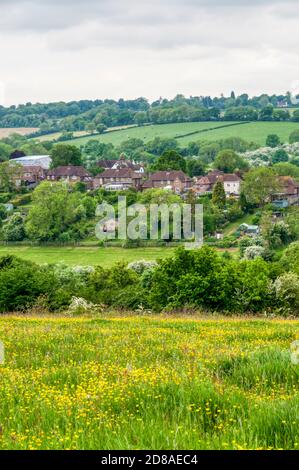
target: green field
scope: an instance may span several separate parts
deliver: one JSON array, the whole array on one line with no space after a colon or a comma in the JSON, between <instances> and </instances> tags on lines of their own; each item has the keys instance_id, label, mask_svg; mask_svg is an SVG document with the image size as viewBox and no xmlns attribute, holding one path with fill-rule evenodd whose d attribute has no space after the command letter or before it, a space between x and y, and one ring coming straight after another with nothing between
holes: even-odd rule
<instances>
[{"instance_id":1,"label":"green field","mask_svg":"<svg viewBox=\"0 0 299 470\"><path fill-rule=\"evenodd\" d=\"M0 365L0 421L1 425L0 449L258 449L299 449L299 418L298 366L291 362L290 345L299 334L299 322L290 320L242 319L210 319L206 317L125 315L110 313L82 317L48 316L0 316L0 337L5 349L5 363Z\"/></svg>"},{"instance_id":2,"label":"green field","mask_svg":"<svg viewBox=\"0 0 299 470\"><path fill-rule=\"evenodd\" d=\"M9 246L0 246L0 256L11 254L40 264L45 263L53 263L64 262L71 265L101 265L104 267L110 267L114 264L121 261L128 263L132 261L143 259L148 260L153 260L172 255L174 248L136 248L126 249L115 247L99 248L101 247L53 247Z\"/></svg>"},{"instance_id":3,"label":"green field","mask_svg":"<svg viewBox=\"0 0 299 470\"><path fill-rule=\"evenodd\" d=\"M143 140L144 142L149 141L157 137L177 138L188 133L198 132L198 133L188 137L188 141L204 139L206 134L205 130L212 128L216 128L223 125L228 126L235 123L213 122L193 122L191 123L181 123L157 125L151 125L140 127L129 128L122 130L112 132L108 132L104 134L85 137L66 142L68 143L72 143L79 146L84 144L91 139L96 139L105 143L111 143L116 146L122 142L130 138L138 138Z\"/></svg>"},{"instance_id":4,"label":"green field","mask_svg":"<svg viewBox=\"0 0 299 470\"><path fill-rule=\"evenodd\" d=\"M252 122L247 124L220 129L214 131L210 131L204 134L204 140L214 141L212 140L223 139L229 137L240 137L247 141L252 141L261 145L265 145L268 134L277 134L283 143L288 142L289 136L292 131L299 129L299 123L281 122ZM186 144L190 141L189 137L178 140L182 144Z\"/></svg>"},{"instance_id":5,"label":"green field","mask_svg":"<svg viewBox=\"0 0 299 470\"><path fill-rule=\"evenodd\" d=\"M152 125L141 127L137 127L111 132L101 135L88 136L72 140L66 142L79 146L84 145L89 139L96 139L105 143L111 143L116 146L122 142L130 138L137 138L141 139L145 142L153 139L156 137L163 137L176 138L181 145L187 145L188 142L200 140L213 141L230 137L240 137L248 141L253 141L261 145L265 145L267 136L273 133L277 134L280 138L282 142L287 142L290 134L294 130L299 128L299 123L283 122L257 122L245 123L223 122L200 122L196 123L191 123L168 124L160 125ZM188 135L190 132L195 134Z\"/></svg>"}]
</instances>

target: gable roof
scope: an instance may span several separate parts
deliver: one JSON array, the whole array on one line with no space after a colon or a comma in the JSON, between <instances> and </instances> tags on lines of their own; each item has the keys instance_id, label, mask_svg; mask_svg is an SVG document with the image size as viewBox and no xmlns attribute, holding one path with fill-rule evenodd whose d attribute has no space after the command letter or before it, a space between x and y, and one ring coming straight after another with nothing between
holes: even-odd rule
<instances>
[{"instance_id":1,"label":"gable roof","mask_svg":"<svg viewBox=\"0 0 299 470\"><path fill-rule=\"evenodd\" d=\"M96 176L99 178L126 178L141 179L142 177L141 175L133 171L132 169L128 168L122 168L118 169L108 169L106 170L102 173Z\"/></svg>"},{"instance_id":2,"label":"gable roof","mask_svg":"<svg viewBox=\"0 0 299 470\"><path fill-rule=\"evenodd\" d=\"M177 171L171 170L173 171L159 171L154 173L150 175L149 179L152 181L174 181L178 179L183 182L184 182L189 179L186 174L182 171Z\"/></svg>"},{"instance_id":3,"label":"gable roof","mask_svg":"<svg viewBox=\"0 0 299 470\"><path fill-rule=\"evenodd\" d=\"M237 182L241 181L241 179L238 175L234 174L224 174L220 176L219 175L219 180L223 181L224 182Z\"/></svg>"},{"instance_id":4,"label":"gable roof","mask_svg":"<svg viewBox=\"0 0 299 470\"><path fill-rule=\"evenodd\" d=\"M61 166L54 169L48 171L47 174L48 176L61 177L70 177L74 176L79 177L90 177L91 175L84 167L80 166L75 166L69 165L71 166Z\"/></svg>"},{"instance_id":5,"label":"gable roof","mask_svg":"<svg viewBox=\"0 0 299 470\"><path fill-rule=\"evenodd\" d=\"M113 165L118 161L116 160L99 160L98 162L97 160L96 166L100 167L101 168L106 168L108 169L113 167Z\"/></svg>"},{"instance_id":6,"label":"gable roof","mask_svg":"<svg viewBox=\"0 0 299 470\"><path fill-rule=\"evenodd\" d=\"M211 184L210 180L207 176L203 176L198 178L197 177L196 184L201 185L209 185Z\"/></svg>"}]
</instances>

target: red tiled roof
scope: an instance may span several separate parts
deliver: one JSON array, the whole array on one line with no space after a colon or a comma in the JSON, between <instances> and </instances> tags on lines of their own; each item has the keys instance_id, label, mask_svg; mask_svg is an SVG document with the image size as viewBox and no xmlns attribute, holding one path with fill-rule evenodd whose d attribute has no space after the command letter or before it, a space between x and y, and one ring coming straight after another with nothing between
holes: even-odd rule
<instances>
[{"instance_id":1,"label":"red tiled roof","mask_svg":"<svg viewBox=\"0 0 299 470\"><path fill-rule=\"evenodd\" d=\"M109 169L113 167L113 165L118 161L116 160L99 160L96 164L98 167L105 168Z\"/></svg>"},{"instance_id":2,"label":"red tiled roof","mask_svg":"<svg viewBox=\"0 0 299 470\"><path fill-rule=\"evenodd\" d=\"M96 176L102 178L126 178L141 179L142 177L141 175L133 171L132 169L128 168L122 168L118 169L108 169L106 170L102 173Z\"/></svg>"},{"instance_id":3,"label":"red tiled roof","mask_svg":"<svg viewBox=\"0 0 299 470\"><path fill-rule=\"evenodd\" d=\"M210 185L211 183L208 177L207 176L203 176L203 177L198 178L196 182L196 184L201 185Z\"/></svg>"},{"instance_id":4,"label":"red tiled roof","mask_svg":"<svg viewBox=\"0 0 299 470\"><path fill-rule=\"evenodd\" d=\"M84 167L80 166L61 166L54 169L48 171L47 174L48 176L61 177L70 177L74 176L81 177L90 177L91 175Z\"/></svg>"},{"instance_id":5,"label":"red tiled roof","mask_svg":"<svg viewBox=\"0 0 299 470\"><path fill-rule=\"evenodd\" d=\"M241 179L238 175L234 174L224 174L220 176L219 175L219 180L225 182L236 182L241 181Z\"/></svg>"},{"instance_id":6,"label":"red tiled roof","mask_svg":"<svg viewBox=\"0 0 299 470\"><path fill-rule=\"evenodd\" d=\"M178 179L184 182L189 179L188 178L187 176L184 172L180 171L159 171L153 174L148 178L152 181L174 181Z\"/></svg>"}]
</instances>

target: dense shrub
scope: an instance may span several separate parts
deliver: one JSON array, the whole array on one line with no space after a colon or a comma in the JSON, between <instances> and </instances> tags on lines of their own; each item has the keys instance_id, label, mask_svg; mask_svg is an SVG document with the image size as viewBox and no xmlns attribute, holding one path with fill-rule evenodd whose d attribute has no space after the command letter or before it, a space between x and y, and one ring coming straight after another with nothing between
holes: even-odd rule
<instances>
[{"instance_id":1,"label":"dense shrub","mask_svg":"<svg viewBox=\"0 0 299 470\"><path fill-rule=\"evenodd\" d=\"M203 247L202 249L194 251L186 251L182 249L178 249L173 258L162 260L157 268L153 273L149 295L149 304L156 310L160 310L167 306L179 307L185 305L199 306L209 308L229 308L229 299L233 296L234 282L234 271L230 272L230 266L221 259L214 250L208 247Z\"/></svg>"},{"instance_id":2,"label":"dense shrub","mask_svg":"<svg viewBox=\"0 0 299 470\"><path fill-rule=\"evenodd\" d=\"M7 241L20 241L24 240L25 236L25 231L24 218L18 213L14 213L10 218L8 222L4 225L2 235L4 240Z\"/></svg>"},{"instance_id":3,"label":"dense shrub","mask_svg":"<svg viewBox=\"0 0 299 470\"><path fill-rule=\"evenodd\" d=\"M248 250L264 254L265 250L260 246L249 246L245 251L249 259L238 261L229 256L223 256L210 247L205 246L198 250L177 249L172 257L157 262L137 261L126 266L120 263L109 269L100 267L80 266L72 267L62 264L41 266L10 256L0 258L0 311L5 312L24 309L41 304L51 310L67 309L74 298L80 299L80 305L85 302L91 309L91 304L98 306L109 306L127 309L137 309L144 308L156 311L167 309L190 307L230 312L262 312L270 308L276 309L285 306L288 312L294 313L298 312L299 273L291 272L294 268L298 269L298 260L293 265L294 255L299 255L298 242L288 248L280 261L268 262L258 256L248 256Z\"/></svg>"},{"instance_id":4,"label":"dense shrub","mask_svg":"<svg viewBox=\"0 0 299 470\"><path fill-rule=\"evenodd\" d=\"M33 264L18 262L17 263L12 260L5 260L9 263L2 262L2 266L0 269L0 311L4 312L24 309L32 306L40 295L51 293L52 289L52 279L48 272L42 272Z\"/></svg>"},{"instance_id":5,"label":"dense shrub","mask_svg":"<svg viewBox=\"0 0 299 470\"><path fill-rule=\"evenodd\" d=\"M138 289L138 275L133 270L128 269L124 264L120 263L109 269L105 269L99 266L96 267L94 271L89 274L85 287L82 288L80 292L82 297L97 304L114 305L118 306L118 307L131 308L137 307L141 302L142 293Z\"/></svg>"},{"instance_id":6,"label":"dense shrub","mask_svg":"<svg viewBox=\"0 0 299 470\"><path fill-rule=\"evenodd\" d=\"M299 275L299 241L290 244L288 248L285 251L281 259L281 264L283 268L287 270L292 271Z\"/></svg>"},{"instance_id":7,"label":"dense shrub","mask_svg":"<svg viewBox=\"0 0 299 470\"><path fill-rule=\"evenodd\" d=\"M154 261L138 260L139 261L135 261L128 264L128 268L133 270L134 271L138 274L143 274L145 271L154 269L157 265L158 264Z\"/></svg>"},{"instance_id":8,"label":"dense shrub","mask_svg":"<svg viewBox=\"0 0 299 470\"><path fill-rule=\"evenodd\" d=\"M244 259L251 260L252 260L258 257L264 257L265 249L264 247L256 245L251 245L246 248L244 252Z\"/></svg>"},{"instance_id":9,"label":"dense shrub","mask_svg":"<svg viewBox=\"0 0 299 470\"><path fill-rule=\"evenodd\" d=\"M286 273L278 277L274 282L272 286L278 303L281 307L285 310L289 309L292 313L297 314L299 313L299 277L297 274L290 272L291 273Z\"/></svg>"},{"instance_id":10,"label":"dense shrub","mask_svg":"<svg viewBox=\"0 0 299 470\"><path fill-rule=\"evenodd\" d=\"M234 294L232 297L231 302L235 309L240 312L260 312L265 308L271 305L271 296L268 294L270 282L270 265L259 257L254 260L249 261L244 259L235 265L235 278L236 280Z\"/></svg>"}]
</instances>

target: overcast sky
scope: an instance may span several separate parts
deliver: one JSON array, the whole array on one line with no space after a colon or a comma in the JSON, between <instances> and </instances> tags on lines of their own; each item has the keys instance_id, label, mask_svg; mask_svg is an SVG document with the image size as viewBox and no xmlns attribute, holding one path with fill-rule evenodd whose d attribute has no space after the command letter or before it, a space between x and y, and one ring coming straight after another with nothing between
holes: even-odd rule
<instances>
[{"instance_id":1,"label":"overcast sky","mask_svg":"<svg viewBox=\"0 0 299 470\"><path fill-rule=\"evenodd\" d=\"M233 90L237 93L246 92L250 94L284 92L297 86L299 82L299 15L298 0L130 0L0 0L0 103L6 105L29 102L44 102L62 100L108 98L133 98L144 96L151 100L160 97L173 97L180 92L188 96L229 94Z\"/></svg>"}]
</instances>

